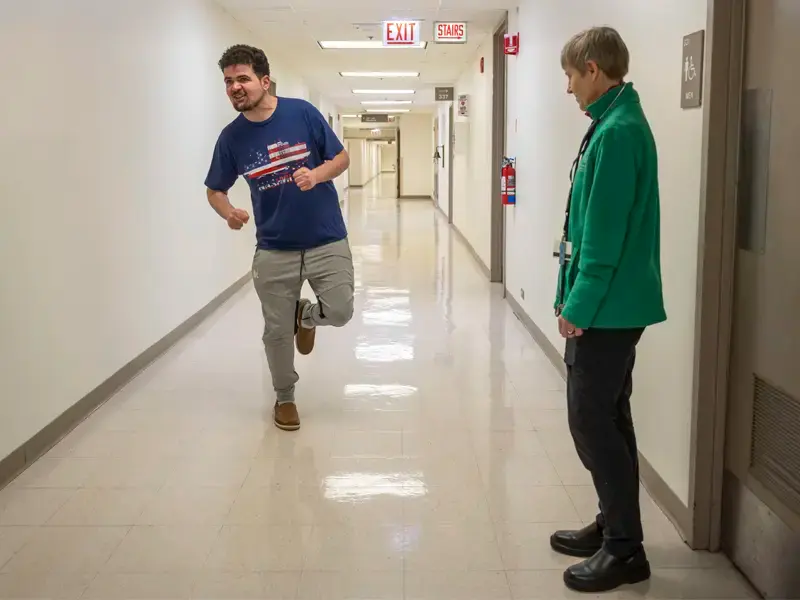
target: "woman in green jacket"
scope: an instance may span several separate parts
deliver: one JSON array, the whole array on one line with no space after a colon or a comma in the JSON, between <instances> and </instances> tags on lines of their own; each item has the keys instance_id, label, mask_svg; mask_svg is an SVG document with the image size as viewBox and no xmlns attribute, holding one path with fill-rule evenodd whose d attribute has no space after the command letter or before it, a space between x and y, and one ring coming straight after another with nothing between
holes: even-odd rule
<instances>
[{"instance_id":1,"label":"woman in green jacket","mask_svg":"<svg viewBox=\"0 0 800 600\"><path fill-rule=\"evenodd\" d=\"M666 321L660 271L660 217L657 155L655 141L634 87L624 81L629 65L628 49L617 31L608 27L594 27L575 36L563 47L562 65L568 78L568 91L592 121L571 172L572 184L566 214L560 256L561 265L555 305L560 333L567 340L565 353L568 375L567 399L570 430L581 461L591 473L601 506L595 523L579 531L557 531L551 538L551 546L558 552L587 559L567 569L564 578L567 586L578 591L597 593L650 578L650 567L644 550L639 501L638 456L630 403L635 349L646 327Z\"/></svg>"}]
</instances>

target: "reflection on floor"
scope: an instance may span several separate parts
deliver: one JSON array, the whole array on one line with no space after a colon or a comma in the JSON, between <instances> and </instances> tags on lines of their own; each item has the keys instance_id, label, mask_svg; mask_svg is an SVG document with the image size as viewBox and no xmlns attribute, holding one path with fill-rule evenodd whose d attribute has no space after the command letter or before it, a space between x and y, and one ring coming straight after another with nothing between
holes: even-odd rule
<instances>
[{"instance_id":1,"label":"reflection on floor","mask_svg":"<svg viewBox=\"0 0 800 600\"><path fill-rule=\"evenodd\" d=\"M553 529L580 525L594 517L596 502L590 480L577 459L565 425L564 384L430 202L394 200L392 176L383 176L345 202L356 269L357 306L355 320L344 329L319 331L316 353L298 360L301 430L293 434L276 430L269 419L272 397L261 346L261 315L250 285L197 331L138 378L0 494L0 598L184 598L493 600L573 597L561 587L562 571L571 561L550 551L547 538ZM648 585L626 589L610 597L699 598L746 598L749 592L723 557L691 553L646 494L643 507L654 578Z\"/></svg>"}]
</instances>

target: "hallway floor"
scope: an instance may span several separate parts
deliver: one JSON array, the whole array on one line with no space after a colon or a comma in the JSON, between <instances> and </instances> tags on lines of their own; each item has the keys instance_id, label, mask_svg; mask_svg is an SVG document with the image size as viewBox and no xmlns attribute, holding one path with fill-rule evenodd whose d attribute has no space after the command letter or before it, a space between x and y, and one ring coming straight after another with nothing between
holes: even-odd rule
<instances>
[{"instance_id":1,"label":"hallway floor","mask_svg":"<svg viewBox=\"0 0 800 600\"><path fill-rule=\"evenodd\" d=\"M572 598L562 584L562 570L573 561L550 551L547 537L555 528L578 527L594 518L596 502L590 479L577 458L567 430L563 381L432 205L423 201L395 201L393 176L382 176L345 202L356 269L356 314L349 327L319 331L314 354L296 359L300 380L297 393L303 428L293 433L278 431L271 422L272 393L262 349L260 306L250 285L0 493L0 598L104 599L207 599L400 600L507 600ZM655 570L653 581L606 596L611 598L728 599L753 597L723 556L691 553L644 491L642 497L649 557Z\"/></svg>"}]
</instances>

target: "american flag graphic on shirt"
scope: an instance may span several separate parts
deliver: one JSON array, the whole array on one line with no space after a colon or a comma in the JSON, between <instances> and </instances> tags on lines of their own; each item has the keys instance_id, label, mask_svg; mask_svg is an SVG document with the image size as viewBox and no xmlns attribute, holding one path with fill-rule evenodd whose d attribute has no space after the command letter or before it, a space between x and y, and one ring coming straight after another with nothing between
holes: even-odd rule
<instances>
[{"instance_id":1,"label":"american flag graphic on shirt","mask_svg":"<svg viewBox=\"0 0 800 600\"><path fill-rule=\"evenodd\" d=\"M292 172L305 165L310 153L305 143L290 144L280 141L267 146L267 154L258 165L245 172L244 176L250 181L261 180L258 188L262 190L274 188L291 180Z\"/></svg>"}]
</instances>

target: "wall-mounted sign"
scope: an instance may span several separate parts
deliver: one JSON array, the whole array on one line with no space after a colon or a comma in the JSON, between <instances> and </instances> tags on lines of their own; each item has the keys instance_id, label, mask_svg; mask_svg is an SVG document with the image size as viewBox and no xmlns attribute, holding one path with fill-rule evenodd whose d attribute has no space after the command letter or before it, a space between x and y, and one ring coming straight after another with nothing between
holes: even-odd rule
<instances>
[{"instance_id":1,"label":"wall-mounted sign","mask_svg":"<svg viewBox=\"0 0 800 600\"><path fill-rule=\"evenodd\" d=\"M389 123L389 114L361 114L361 123Z\"/></svg>"},{"instance_id":2,"label":"wall-mounted sign","mask_svg":"<svg viewBox=\"0 0 800 600\"><path fill-rule=\"evenodd\" d=\"M458 115L464 117L468 116L468 95L458 95Z\"/></svg>"},{"instance_id":3,"label":"wall-mounted sign","mask_svg":"<svg viewBox=\"0 0 800 600\"><path fill-rule=\"evenodd\" d=\"M414 21L401 20L397 21L387 21L383 22L383 46L412 46L419 45L421 40L421 29L419 21Z\"/></svg>"},{"instance_id":4,"label":"wall-mounted sign","mask_svg":"<svg viewBox=\"0 0 800 600\"><path fill-rule=\"evenodd\" d=\"M434 22L434 43L467 43L467 23L463 22Z\"/></svg>"},{"instance_id":5,"label":"wall-mounted sign","mask_svg":"<svg viewBox=\"0 0 800 600\"><path fill-rule=\"evenodd\" d=\"M439 102L454 101L455 97L454 87L440 87L436 86L435 89L435 101Z\"/></svg>"},{"instance_id":6,"label":"wall-mounted sign","mask_svg":"<svg viewBox=\"0 0 800 600\"><path fill-rule=\"evenodd\" d=\"M703 63L704 55L704 29L684 36L683 41L681 84L681 108L695 108L701 106L702 100Z\"/></svg>"}]
</instances>

